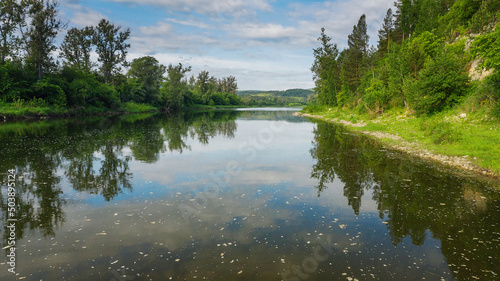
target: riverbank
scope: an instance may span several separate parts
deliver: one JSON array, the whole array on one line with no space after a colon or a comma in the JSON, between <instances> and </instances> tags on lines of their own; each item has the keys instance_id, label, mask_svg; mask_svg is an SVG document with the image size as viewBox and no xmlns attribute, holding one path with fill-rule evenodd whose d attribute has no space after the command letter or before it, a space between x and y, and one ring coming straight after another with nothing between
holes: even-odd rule
<instances>
[{"instance_id":1,"label":"riverbank","mask_svg":"<svg viewBox=\"0 0 500 281\"><path fill-rule=\"evenodd\" d=\"M385 113L373 119L368 116L361 115L341 109L333 108L311 113L297 112L296 115L318 119L343 125L349 128L353 131L374 137L386 146L418 157L431 160L498 179L500 174L500 123L496 120L490 118L479 112L472 114L455 112L447 112L430 117L416 117L401 109Z\"/></svg>"}]
</instances>

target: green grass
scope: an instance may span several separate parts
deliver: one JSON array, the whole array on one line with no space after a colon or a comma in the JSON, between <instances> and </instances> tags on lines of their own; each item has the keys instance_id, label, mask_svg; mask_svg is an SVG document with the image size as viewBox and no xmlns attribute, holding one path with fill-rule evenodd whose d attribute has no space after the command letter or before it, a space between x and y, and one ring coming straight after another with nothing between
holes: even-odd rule
<instances>
[{"instance_id":1,"label":"green grass","mask_svg":"<svg viewBox=\"0 0 500 281\"><path fill-rule=\"evenodd\" d=\"M13 103L4 103L0 102L0 116L2 116L10 119L14 119L40 117L61 117L68 116L91 115L95 115L122 112L130 113L153 112L158 111L158 109L150 105L131 102L124 103L116 110L100 107L96 107L92 106L73 108L59 107L47 104L42 100L33 100L27 101L19 100Z\"/></svg>"},{"instance_id":2,"label":"green grass","mask_svg":"<svg viewBox=\"0 0 500 281\"><path fill-rule=\"evenodd\" d=\"M119 111L124 112L133 113L152 112L159 110L157 108L147 104L131 102L129 102L121 104Z\"/></svg>"},{"instance_id":3,"label":"green grass","mask_svg":"<svg viewBox=\"0 0 500 281\"><path fill-rule=\"evenodd\" d=\"M461 106L432 116L425 116L417 117L408 113L405 109L392 109L375 118L366 114L356 114L354 110L331 108L309 108L309 112L320 115L329 120L335 118L355 123L366 123L365 126L350 128L356 131L383 132L396 135L409 142L437 154L452 156L466 156L477 166L488 169L500 175L500 120L489 117L485 110L478 110L474 112L467 112ZM383 143L397 144L398 140L388 139L382 139Z\"/></svg>"}]
</instances>

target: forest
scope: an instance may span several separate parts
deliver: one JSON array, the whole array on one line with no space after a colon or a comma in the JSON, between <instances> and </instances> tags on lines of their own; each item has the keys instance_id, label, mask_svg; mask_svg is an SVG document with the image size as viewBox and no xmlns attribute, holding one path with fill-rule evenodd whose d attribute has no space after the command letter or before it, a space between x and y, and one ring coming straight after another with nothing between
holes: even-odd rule
<instances>
[{"instance_id":1,"label":"forest","mask_svg":"<svg viewBox=\"0 0 500 281\"><path fill-rule=\"evenodd\" d=\"M394 3L394 8L388 9L378 33L378 42L376 46L370 46L367 31L366 16L362 15L347 39L347 48L339 50L338 46L327 34L327 29L323 28L318 39L320 46L314 49L314 62L312 68L316 96L307 109L312 112L333 108L376 117L391 109L402 109L414 116L430 116L453 108L461 104L466 104L469 112L480 111L494 118L500 118L500 30L497 23L499 18L500 0L399 0Z\"/></svg>"},{"instance_id":2,"label":"forest","mask_svg":"<svg viewBox=\"0 0 500 281\"><path fill-rule=\"evenodd\" d=\"M222 106L241 105L243 100L236 95L237 83L235 76L219 78L210 75L208 71L202 71L198 74L188 77L191 67L180 64L161 65L153 56L146 56L127 61L127 54L130 47L129 41L131 33L130 29L117 26L104 18L95 26L89 26L82 28L68 28L68 24L59 20L59 2L48 0L1 0L0 5L0 111L2 116L51 115L81 114L111 111L142 112L161 109L167 111L190 107L211 106L218 105ZM66 30L63 42L58 45L56 39L57 35ZM92 53L97 53L97 61L92 59Z\"/></svg>"}]
</instances>

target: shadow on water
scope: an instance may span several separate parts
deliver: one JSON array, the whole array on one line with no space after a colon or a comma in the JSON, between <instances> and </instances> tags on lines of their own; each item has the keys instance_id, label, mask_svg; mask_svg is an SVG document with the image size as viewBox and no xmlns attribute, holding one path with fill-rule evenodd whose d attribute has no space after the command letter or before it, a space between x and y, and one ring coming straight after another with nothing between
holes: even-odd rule
<instances>
[{"instance_id":1,"label":"shadow on water","mask_svg":"<svg viewBox=\"0 0 500 281\"><path fill-rule=\"evenodd\" d=\"M368 137L352 134L341 127L330 123L318 122L314 132L314 138L310 154L315 161L310 176L318 180L316 187L319 196L328 188L328 184L338 180L343 183L343 193L355 214L359 215L363 195L370 189L376 203L380 218L384 219L394 245L401 243L405 237L410 237L413 244L419 246L423 245L427 235L440 240L442 253L446 258L450 270L456 280L498 280L500 262L498 258L499 248L500 195L498 191L498 182L470 176L460 176L448 171L446 167L437 166L425 161L408 157L398 152L386 151L374 141Z\"/></svg>"}]
</instances>

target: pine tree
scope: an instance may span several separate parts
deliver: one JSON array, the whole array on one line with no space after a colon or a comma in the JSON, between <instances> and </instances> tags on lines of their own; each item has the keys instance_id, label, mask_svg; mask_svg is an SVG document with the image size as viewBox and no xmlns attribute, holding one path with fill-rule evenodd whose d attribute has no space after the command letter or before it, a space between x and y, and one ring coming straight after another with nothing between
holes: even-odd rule
<instances>
[{"instance_id":1,"label":"pine tree","mask_svg":"<svg viewBox=\"0 0 500 281\"><path fill-rule=\"evenodd\" d=\"M353 26L353 31L348 37L348 43L347 56L343 66L343 82L348 89L353 92L358 93L358 88L361 76L363 72L365 67L365 63L364 59L367 53L369 37L367 33L366 16L363 14L360 18L357 25Z\"/></svg>"},{"instance_id":2,"label":"pine tree","mask_svg":"<svg viewBox=\"0 0 500 281\"><path fill-rule=\"evenodd\" d=\"M379 53L382 54L389 53L389 49L388 47L392 39L391 37L394 29L394 25L392 9L390 8L389 8L384 19L382 30L381 28L378 32L379 35L378 48Z\"/></svg>"},{"instance_id":3,"label":"pine tree","mask_svg":"<svg viewBox=\"0 0 500 281\"><path fill-rule=\"evenodd\" d=\"M321 46L313 50L315 59L311 71L314 73L313 77L316 86L315 90L318 96L318 100L320 104L337 105L337 100L336 96L337 90L337 85L340 79L337 62L336 60L339 52L336 44L330 44L331 38L325 34L325 29L321 28L321 35L317 40L321 42Z\"/></svg>"}]
</instances>

